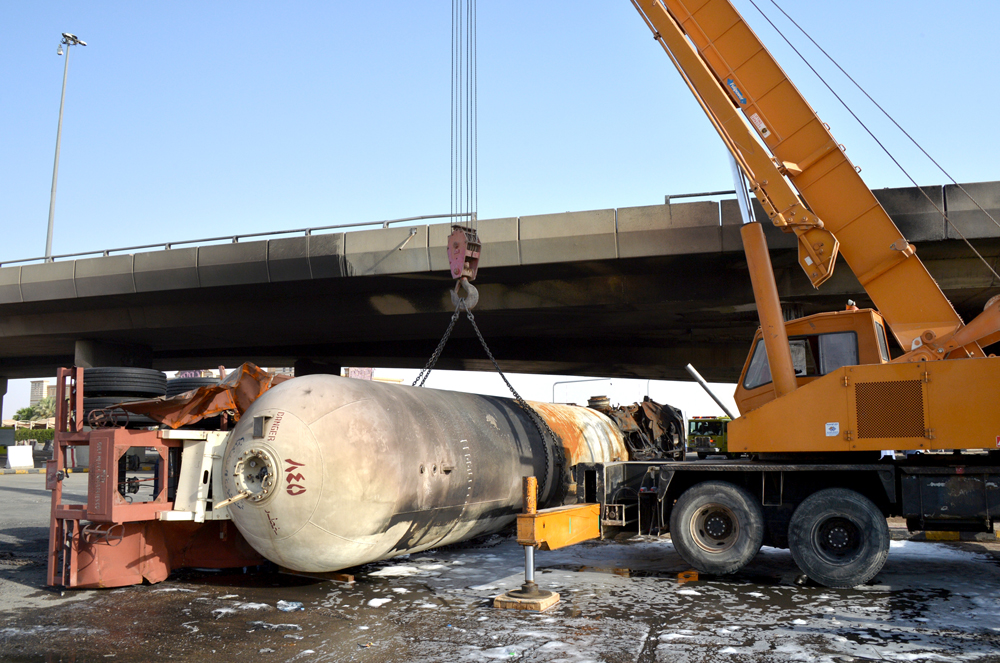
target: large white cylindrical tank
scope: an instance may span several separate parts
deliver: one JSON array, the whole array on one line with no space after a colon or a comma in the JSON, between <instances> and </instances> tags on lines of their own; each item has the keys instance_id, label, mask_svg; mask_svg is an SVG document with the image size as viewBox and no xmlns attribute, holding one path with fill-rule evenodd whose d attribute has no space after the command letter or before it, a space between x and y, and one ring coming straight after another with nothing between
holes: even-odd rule
<instances>
[{"instance_id":1,"label":"large white cylindrical tank","mask_svg":"<svg viewBox=\"0 0 1000 663\"><path fill-rule=\"evenodd\" d=\"M403 386L324 375L312 375L289 380L268 390L246 411L231 434L224 457L226 494L217 500L248 492L251 496L229 506L234 522L247 541L264 557L284 567L303 572L331 571L458 541L498 529L512 521L522 506L521 477L532 475L539 478L539 504L544 507L565 494L569 464L628 460L620 432L606 416L585 407L535 404L561 441L543 438L527 413L511 399Z\"/></svg>"}]
</instances>

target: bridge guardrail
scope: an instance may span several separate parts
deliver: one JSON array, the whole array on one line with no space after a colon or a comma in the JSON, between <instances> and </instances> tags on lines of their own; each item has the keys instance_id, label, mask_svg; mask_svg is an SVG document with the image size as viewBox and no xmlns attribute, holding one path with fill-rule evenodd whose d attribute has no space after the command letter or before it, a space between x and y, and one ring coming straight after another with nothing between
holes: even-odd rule
<instances>
[{"instance_id":1,"label":"bridge guardrail","mask_svg":"<svg viewBox=\"0 0 1000 663\"><path fill-rule=\"evenodd\" d=\"M126 247L54 255L47 261L54 261L58 259L75 258L86 256L100 256L107 257L113 254L146 249L161 249L168 250L177 246L199 244L206 244L212 242L230 241L235 244L242 239L301 234L309 236L317 232L350 228L376 227L387 228L392 224L440 218L472 217L474 213L449 213L443 214L426 215L379 221L344 224L285 230L222 236L217 237L156 243ZM46 261L45 256L31 258L0 261L0 267L18 264Z\"/></svg>"}]
</instances>

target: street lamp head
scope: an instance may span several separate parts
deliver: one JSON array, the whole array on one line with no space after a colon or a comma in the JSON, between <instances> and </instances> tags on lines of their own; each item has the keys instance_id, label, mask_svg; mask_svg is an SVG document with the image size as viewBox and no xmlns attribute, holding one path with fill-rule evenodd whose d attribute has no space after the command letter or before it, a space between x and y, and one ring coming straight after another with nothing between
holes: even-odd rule
<instances>
[{"instance_id":1,"label":"street lamp head","mask_svg":"<svg viewBox=\"0 0 1000 663\"><path fill-rule=\"evenodd\" d=\"M78 45L87 46L86 42L82 41L77 37L70 33L62 33L63 41L60 43L68 45Z\"/></svg>"}]
</instances>

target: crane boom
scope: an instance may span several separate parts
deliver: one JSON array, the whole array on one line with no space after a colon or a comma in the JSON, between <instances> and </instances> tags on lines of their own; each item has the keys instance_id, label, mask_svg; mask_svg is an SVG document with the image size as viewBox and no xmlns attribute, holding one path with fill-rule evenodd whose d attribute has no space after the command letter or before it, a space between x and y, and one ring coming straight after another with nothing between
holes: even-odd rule
<instances>
[{"instance_id":1,"label":"crane boom","mask_svg":"<svg viewBox=\"0 0 1000 663\"><path fill-rule=\"evenodd\" d=\"M816 287L829 276L838 249L884 318L901 347L907 352L921 347L923 339L949 337L963 327L961 318L860 176L830 132L728 0L632 0L665 49L749 179L755 194L775 224L798 235L800 264ZM963 348L966 356L985 356L974 341Z\"/></svg>"}]
</instances>

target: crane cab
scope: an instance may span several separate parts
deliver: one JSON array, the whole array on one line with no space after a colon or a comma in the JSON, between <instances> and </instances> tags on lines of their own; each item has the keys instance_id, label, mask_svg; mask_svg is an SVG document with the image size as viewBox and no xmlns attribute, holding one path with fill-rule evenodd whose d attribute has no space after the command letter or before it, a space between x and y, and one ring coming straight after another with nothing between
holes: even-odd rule
<instances>
[{"instance_id":1,"label":"crane cab","mask_svg":"<svg viewBox=\"0 0 1000 663\"><path fill-rule=\"evenodd\" d=\"M890 360L883 317L876 310L851 308L843 311L821 313L785 322L797 383L799 387L844 366L886 363ZM742 415L773 400L775 395L762 332L758 329L738 384L734 398Z\"/></svg>"}]
</instances>

